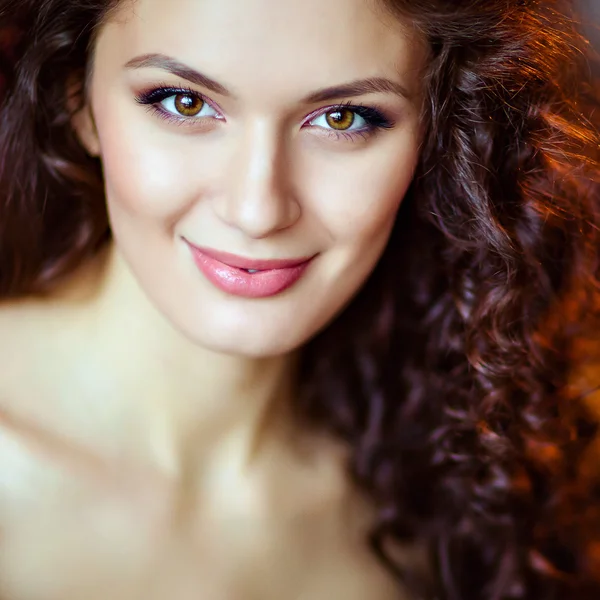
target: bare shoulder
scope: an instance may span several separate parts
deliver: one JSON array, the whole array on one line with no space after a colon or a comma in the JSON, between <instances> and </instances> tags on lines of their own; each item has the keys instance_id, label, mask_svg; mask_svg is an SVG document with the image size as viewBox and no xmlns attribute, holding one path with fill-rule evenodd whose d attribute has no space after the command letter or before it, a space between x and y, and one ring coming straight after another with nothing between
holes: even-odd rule
<instances>
[{"instance_id":1,"label":"bare shoulder","mask_svg":"<svg viewBox=\"0 0 600 600\"><path fill-rule=\"evenodd\" d=\"M325 458L320 465L299 474L290 468L286 474L278 476L285 492L276 496L276 507L270 507L271 511L298 511L300 515L286 537L308 551L309 558L305 564L310 565L309 582L305 595L298 596L299 600L312 600L324 598L344 598L348 600L412 600L410 593L390 570L384 566L368 545L368 540L376 515L370 500L358 492L349 480L345 467L348 449L334 441L311 438L311 445ZM416 547L390 548L392 559L405 566L420 569L424 561L423 553Z\"/></svg>"},{"instance_id":2,"label":"bare shoulder","mask_svg":"<svg viewBox=\"0 0 600 600\"><path fill-rule=\"evenodd\" d=\"M80 367L86 356L81 347L83 337L77 323L77 312L59 304L37 300L20 300L12 303L0 302L0 428L2 460L38 461L48 469L47 459L59 456L50 449L76 441L85 433L85 414L90 408L83 403L72 401L76 397L81 397L81 387L77 381L85 376L85 370ZM19 448L21 453L19 460L16 453Z\"/></svg>"},{"instance_id":3,"label":"bare shoulder","mask_svg":"<svg viewBox=\"0 0 600 600\"><path fill-rule=\"evenodd\" d=\"M0 303L0 407L10 411L15 410L26 411L32 402L37 406L40 398L48 394L53 383L57 382L63 363L67 360L73 345L72 320L66 310L59 310L54 306L31 300Z\"/></svg>"},{"instance_id":4,"label":"bare shoulder","mask_svg":"<svg viewBox=\"0 0 600 600\"><path fill-rule=\"evenodd\" d=\"M57 373L57 368L65 359L72 360L80 351L76 344L81 344L84 308L94 294L100 257L77 270L69 279L60 283L50 295L0 300L0 390L11 381L17 381L17 389L20 389L32 379L41 379L46 372L52 372L55 380Z\"/></svg>"},{"instance_id":5,"label":"bare shoulder","mask_svg":"<svg viewBox=\"0 0 600 600\"><path fill-rule=\"evenodd\" d=\"M344 557L344 552L340 552L340 564L330 573L332 584L330 597L343 597L349 600L414 600L409 589L386 567L382 563L367 546L363 536L362 544L349 544L347 547L349 551ZM407 548L396 554L401 554L398 562L409 569L413 568L420 570L420 559L418 550L414 548Z\"/></svg>"},{"instance_id":6,"label":"bare shoulder","mask_svg":"<svg viewBox=\"0 0 600 600\"><path fill-rule=\"evenodd\" d=\"M61 410L53 399L61 396L56 393L64 379L65 367L72 355L73 335L67 310L58 310L54 304L34 299L20 299L16 301L0 302L0 434L7 440L19 439L27 445L27 440L45 436L46 425L51 426L54 418Z\"/></svg>"}]
</instances>

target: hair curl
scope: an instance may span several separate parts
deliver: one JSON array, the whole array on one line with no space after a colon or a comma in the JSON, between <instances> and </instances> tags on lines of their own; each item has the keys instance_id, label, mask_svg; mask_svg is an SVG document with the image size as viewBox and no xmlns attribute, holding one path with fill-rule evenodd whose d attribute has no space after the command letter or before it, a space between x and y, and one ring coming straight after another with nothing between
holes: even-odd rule
<instances>
[{"instance_id":1,"label":"hair curl","mask_svg":"<svg viewBox=\"0 0 600 600\"><path fill-rule=\"evenodd\" d=\"M430 52L423 117L427 130L417 175L402 205L389 244L375 272L348 309L306 347L302 368L303 392L297 406L299 417L344 439L352 447L351 474L379 509L370 542L377 555L422 597L455 600L589 600L600 597L600 493L587 465L595 423L574 376L598 325L599 185L599 111L588 63L589 48L577 31L572 0L382 0L389 11L411 21L429 42ZM3 65L6 90L0 120L0 296L9 297L46 293L109 238L100 164L85 153L72 132L66 91L75 74L83 77L96 30L117 0L4 0L0 7L0 31L22 32ZM430 568L425 574L396 560L388 542L418 543L427 550Z\"/></svg>"}]
</instances>

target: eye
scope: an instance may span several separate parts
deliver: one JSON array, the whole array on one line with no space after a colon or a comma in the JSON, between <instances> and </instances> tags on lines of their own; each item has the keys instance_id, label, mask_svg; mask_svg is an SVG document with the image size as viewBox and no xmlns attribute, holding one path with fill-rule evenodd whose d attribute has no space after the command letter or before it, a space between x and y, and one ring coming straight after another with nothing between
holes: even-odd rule
<instances>
[{"instance_id":1,"label":"eye","mask_svg":"<svg viewBox=\"0 0 600 600\"><path fill-rule=\"evenodd\" d=\"M220 113L199 93L189 89L166 87L158 87L142 93L135 98L138 103L146 106L163 118L181 123L198 120L205 117L218 119L222 119Z\"/></svg>"},{"instance_id":2,"label":"eye","mask_svg":"<svg viewBox=\"0 0 600 600\"><path fill-rule=\"evenodd\" d=\"M192 117L209 116L217 116L216 112L203 98L196 94L186 93L179 93L179 94L168 96L159 103L163 109L171 114L188 118Z\"/></svg>"},{"instance_id":3,"label":"eye","mask_svg":"<svg viewBox=\"0 0 600 600\"><path fill-rule=\"evenodd\" d=\"M347 108L336 108L320 115L311 121L310 122L311 125L330 127L331 128L338 131L350 131L358 125L358 129L365 128L368 124L365 119L353 111Z\"/></svg>"},{"instance_id":4,"label":"eye","mask_svg":"<svg viewBox=\"0 0 600 600\"><path fill-rule=\"evenodd\" d=\"M321 128L336 139L341 137L352 141L360 137L366 139L380 130L394 128L394 123L378 110L368 106L344 104L328 108L307 121L308 126Z\"/></svg>"}]
</instances>

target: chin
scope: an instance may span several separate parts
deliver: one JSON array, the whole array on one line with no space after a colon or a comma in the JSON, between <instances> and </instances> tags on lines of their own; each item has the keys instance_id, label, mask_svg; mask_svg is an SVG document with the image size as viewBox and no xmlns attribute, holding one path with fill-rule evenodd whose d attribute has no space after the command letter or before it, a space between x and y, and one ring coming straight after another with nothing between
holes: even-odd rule
<instances>
[{"instance_id":1,"label":"chin","mask_svg":"<svg viewBox=\"0 0 600 600\"><path fill-rule=\"evenodd\" d=\"M235 356L260 359L279 356L291 353L297 350L307 342L310 336L299 337L280 332L259 334L255 332L239 331L222 332L210 335L205 331L191 338L193 342L214 352Z\"/></svg>"},{"instance_id":2,"label":"chin","mask_svg":"<svg viewBox=\"0 0 600 600\"><path fill-rule=\"evenodd\" d=\"M235 356L256 359L265 359L272 358L289 354L301 347L303 344L282 344L280 340L235 339L233 340L219 340L213 345L208 343L202 344L208 349L214 352L231 356Z\"/></svg>"},{"instance_id":3,"label":"chin","mask_svg":"<svg viewBox=\"0 0 600 600\"><path fill-rule=\"evenodd\" d=\"M278 315L275 310L270 318L256 314L250 309L237 314L231 314L231 311L216 311L211 316L208 310L196 322L171 322L183 335L195 345L217 353L250 358L269 358L294 352L304 345L316 332L315 324L298 321L290 325L291 319Z\"/></svg>"},{"instance_id":4,"label":"chin","mask_svg":"<svg viewBox=\"0 0 600 600\"><path fill-rule=\"evenodd\" d=\"M312 291L295 296L279 296L269 299L253 300L233 298L226 300L222 298L201 302L186 306L184 311L165 315L184 335L196 345L218 353L251 358L265 358L279 356L298 351L336 318L351 301L359 287L354 281L346 290L343 285L337 287L337 295L325 292L323 287L319 293Z\"/></svg>"}]
</instances>

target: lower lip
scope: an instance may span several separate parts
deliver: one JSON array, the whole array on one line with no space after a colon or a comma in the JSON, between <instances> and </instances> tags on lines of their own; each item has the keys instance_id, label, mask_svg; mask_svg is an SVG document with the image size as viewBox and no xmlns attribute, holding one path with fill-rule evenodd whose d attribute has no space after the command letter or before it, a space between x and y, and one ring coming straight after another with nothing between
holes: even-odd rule
<instances>
[{"instance_id":1,"label":"lower lip","mask_svg":"<svg viewBox=\"0 0 600 600\"><path fill-rule=\"evenodd\" d=\"M310 260L292 267L273 269L249 273L245 270L230 266L211 257L194 247L190 246L193 258L197 266L207 279L220 290L232 295L249 298L264 298L274 296L281 293L291 287L301 278L309 264Z\"/></svg>"}]
</instances>

